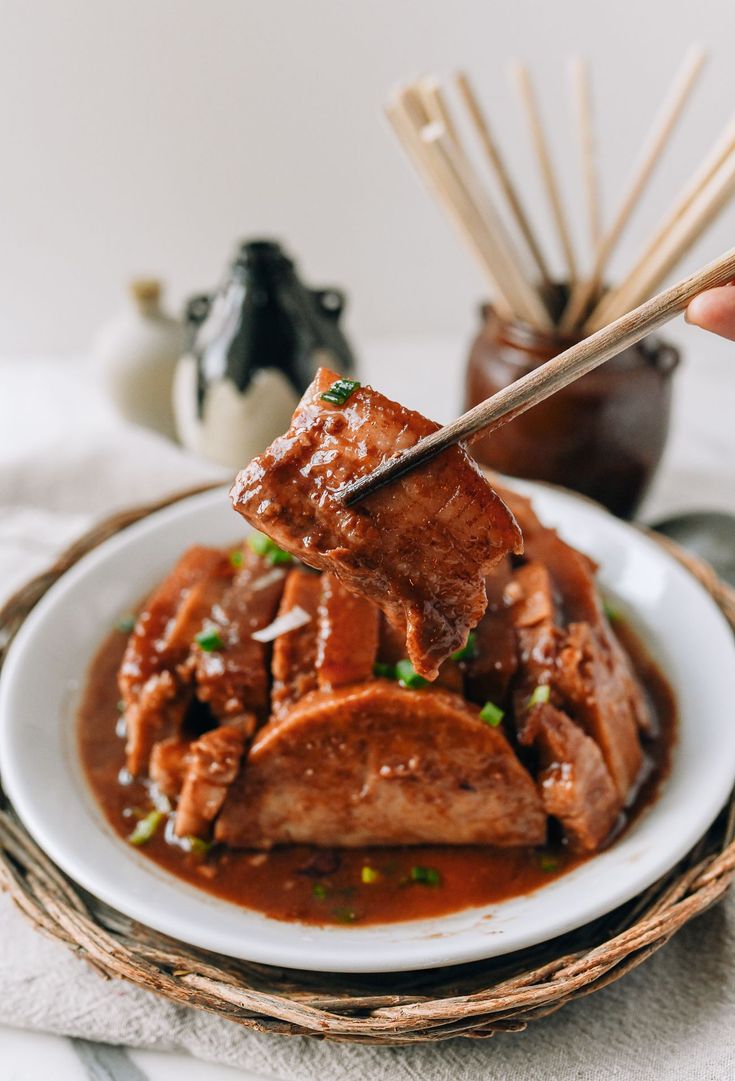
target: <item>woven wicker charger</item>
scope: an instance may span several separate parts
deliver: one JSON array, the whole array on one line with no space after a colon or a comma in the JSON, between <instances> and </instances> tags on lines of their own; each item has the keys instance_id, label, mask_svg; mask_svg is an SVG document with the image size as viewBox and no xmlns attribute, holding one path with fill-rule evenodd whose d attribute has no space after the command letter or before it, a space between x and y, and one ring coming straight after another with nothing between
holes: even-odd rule
<instances>
[{"instance_id":1,"label":"woven wicker charger","mask_svg":"<svg viewBox=\"0 0 735 1081\"><path fill-rule=\"evenodd\" d=\"M723 897L735 873L735 792L719 818L683 861L644 893L607 916L565 936L503 958L431 971L358 976L307 973L238 961L187 946L133 922L80 889L49 860L28 835L0 789L0 882L35 927L73 949L105 976L123 978L181 1004L208 1010L246 1027L265 1032L385 1045L431 1042L461 1036L478 1038L524 1029L529 1022L551 1014L570 1001L614 982L664 945L679 928ZM25 618L51 585L82 556L111 536L154 511L193 493L189 491L154 505L121 513L99 524L59 558L55 565L17 592L0 611L0 661ZM655 539L702 583L735 629L735 591L722 583L708 566L657 535Z\"/></svg>"}]
</instances>

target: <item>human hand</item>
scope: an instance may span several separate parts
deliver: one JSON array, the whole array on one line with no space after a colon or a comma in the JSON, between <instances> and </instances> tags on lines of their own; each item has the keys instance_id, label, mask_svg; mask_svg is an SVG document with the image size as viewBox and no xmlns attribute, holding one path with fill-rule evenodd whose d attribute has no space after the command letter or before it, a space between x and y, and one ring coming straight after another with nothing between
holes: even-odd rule
<instances>
[{"instance_id":1,"label":"human hand","mask_svg":"<svg viewBox=\"0 0 735 1081\"><path fill-rule=\"evenodd\" d=\"M735 282L727 286L711 289L697 296L688 306L685 317L687 322L724 337L735 341Z\"/></svg>"}]
</instances>

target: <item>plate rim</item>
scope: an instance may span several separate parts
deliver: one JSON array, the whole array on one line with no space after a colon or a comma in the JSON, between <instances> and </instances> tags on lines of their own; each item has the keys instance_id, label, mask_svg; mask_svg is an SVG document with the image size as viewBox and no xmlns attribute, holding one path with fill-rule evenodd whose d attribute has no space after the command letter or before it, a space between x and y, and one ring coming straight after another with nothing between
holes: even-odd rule
<instances>
[{"instance_id":1,"label":"plate rim","mask_svg":"<svg viewBox=\"0 0 735 1081\"><path fill-rule=\"evenodd\" d=\"M191 505L218 497L227 489L218 487L188 495L126 527L85 554L51 586L29 614L9 648L0 682L0 768L6 793L25 827L44 852L78 884L111 906L154 929L195 946L227 955L267 964L327 972L386 972L438 967L498 956L550 940L594 920L635 896L677 863L707 830L726 800L733 782L720 784L716 797L710 793L707 825L678 840L658 862L652 859L641 884L611 890L597 904L588 906L583 921L576 917L555 921L551 932L542 938L517 939L501 950L488 950L488 940L472 949L447 952L425 939L419 942L428 955L423 958L412 957L411 963L336 963L333 956L325 965L294 954L294 942L288 943L279 957L271 944L262 952L258 943L249 942L246 950L234 950L215 932L191 936L191 925L174 913L159 921L144 904L140 907L135 900L121 904L120 894L99 879L77 855L75 848L60 851L53 836L49 844L48 833L21 782L6 765L12 760L10 708L15 667L21 667L26 640L31 641L37 624L42 625L47 607L80 579L133 531L141 537L157 528L162 516L175 517L177 513L190 513ZM306 953L314 954L308 943L326 929L330 939L354 943L356 935L374 938L386 930L427 923L435 928L452 916L433 917L428 920L344 929L330 926L324 929L286 921L277 921L256 912L256 916L280 927L301 928L306 932ZM672 555L634 527L608 516L611 527L629 532L672 571L685 577L698 591L731 640L733 635L724 615L705 589ZM532 495L542 489L563 500L570 499L604 516L606 512L593 502L550 486L513 480L508 483L523 494ZM154 867L167 879L181 886L181 881L135 851L147 871ZM196 896L215 906L239 907L191 887ZM551 890L556 882L568 881L574 871L534 891L535 895ZM106 823L111 838L129 855L128 848ZM455 914L462 917L498 906L485 906ZM604 858L604 852L582 866L599 865Z\"/></svg>"}]
</instances>

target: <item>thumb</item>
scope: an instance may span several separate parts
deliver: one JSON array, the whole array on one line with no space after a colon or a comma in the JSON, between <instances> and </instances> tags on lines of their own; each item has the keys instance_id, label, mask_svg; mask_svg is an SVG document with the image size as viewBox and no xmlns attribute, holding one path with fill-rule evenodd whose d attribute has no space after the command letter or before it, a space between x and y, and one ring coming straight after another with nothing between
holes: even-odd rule
<instances>
[{"instance_id":1,"label":"thumb","mask_svg":"<svg viewBox=\"0 0 735 1081\"><path fill-rule=\"evenodd\" d=\"M724 337L735 341L735 286L729 285L706 291L694 299L689 305L686 311L686 318L687 322Z\"/></svg>"}]
</instances>

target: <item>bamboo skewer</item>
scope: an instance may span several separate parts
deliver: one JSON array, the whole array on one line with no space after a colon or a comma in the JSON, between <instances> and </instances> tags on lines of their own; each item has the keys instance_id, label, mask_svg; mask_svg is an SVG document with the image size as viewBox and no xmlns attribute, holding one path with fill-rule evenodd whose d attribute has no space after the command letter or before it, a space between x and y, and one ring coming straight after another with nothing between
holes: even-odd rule
<instances>
[{"instance_id":1,"label":"bamboo skewer","mask_svg":"<svg viewBox=\"0 0 735 1081\"><path fill-rule=\"evenodd\" d=\"M506 199L518 228L538 269L543 284L547 287L551 285L551 276L542 251L538 242L501 154L489 127L487 119L481 107L467 75L460 71L455 78L456 87L465 106L491 169Z\"/></svg>"},{"instance_id":2,"label":"bamboo skewer","mask_svg":"<svg viewBox=\"0 0 735 1081\"><path fill-rule=\"evenodd\" d=\"M476 235L477 223L470 208L463 199L460 203L454 200L444 178L437 174L436 170L409 114L412 103L409 95L401 94L399 100L389 103L386 107L387 117L402 144L413 160L419 174L431 193L442 206L483 273L488 282L495 307L501 317L513 320L514 309L495 267L489 260Z\"/></svg>"},{"instance_id":3,"label":"bamboo skewer","mask_svg":"<svg viewBox=\"0 0 735 1081\"><path fill-rule=\"evenodd\" d=\"M735 149L693 201L686 212L674 222L665 240L653 249L649 258L639 268L636 274L627 279L623 286L618 292L614 306L590 319L590 329L594 329L617 317L640 302L661 284L699 238L704 231L735 194Z\"/></svg>"},{"instance_id":4,"label":"bamboo skewer","mask_svg":"<svg viewBox=\"0 0 735 1081\"><path fill-rule=\"evenodd\" d=\"M624 295L630 282L639 278L645 266L653 257L658 248L667 241L669 235L689 210L697 198L725 164L730 155L735 152L735 115L733 115L712 149L687 183L653 234L644 246L640 256L621 284L604 297L590 317L588 326L602 326L609 312L620 312L624 310Z\"/></svg>"},{"instance_id":5,"label":"bamboo skewer","mask_svg":"<svg viewBox=\"0 0 735 1081\"><path fill-rule=\"evenodd\" d=\"M438 80L432 77L420 81L416 88L424 103L425 108L430 120L442 125L450 139L457 148L461 148L461 143Z\"/></svg>"},{"instance_id":6,"label":"bamboo skewer","mask_svg":"<svg viewBox=\"0 0 735 1081\"><path fill-rule=\"evenodd\" d=\"M452 154L453 145L443 127L438 124L431 124L422 129L421 136L429 154L433 156L438 169L448 181L449 187L467 201L482 223L482 244L491 255L491 260L498 268L503 280L503 287L513 299L512 303L517 313L533 326L543 330L553 330L552 320L539 295L529 283L521 268L509 237L489 201L478 187L470 167L461 152Z\"/></svg>"},{"instance_id":7,"label":"bamboo skewer","mask_svg":"<svg viewBox=\"0 0 735 1081\"><path fill-rule=\"evenodd\" d=\"M512 67L512 73L526 117L542 180L549 202L566 263L569 283L572 287L577 278L577 266L570 234L542 122L529 72L525 65L517 64Z\"/></svg>"},{"instance_id":8,"label":"bamboo skewer","mask_svg":"<svg viewBox=\"0 0 735 1081\"><path fill-rule=\"evenodd\" d=\"M591 274L574 288L568 305L560 323L561 334L570 334L576 328L601 284L606 266L663 153L689 98L706 59L705 51L699 46L694 46L687 54L646 140L614 220L600 241Z\"/></svg>"},{"instance_id":9,"label":"bamboo skewer","mask_svg":"<svg viewBox=\"0 0 735 1081\"><path fill-rule=\"evenodd\" d=\"M448 425L421 439L412 447L385 462L371 473L345 486L340 493L342 502L349 506L432 459L447 448L476 435L494 430L544 400L636 342L683 311L691 300L702 291L729 283L735 276L735 247L700 270L524 376Z\"/></svg>"},{"instance_id":10,"label":"bamboo skewer","mask_svg":"<svg viewBox=\"0 0 735 1081\"><path fill-rule=\"evenodd\" d=\"M426 79L400 91L397 97L397 105L411 131L403 133L403 141L414 142L414 160L424 175L432 178L430 185L435 195L449 211L491 281L494 295L503 297L504 306L539 330L551 331L553 325L540 296L528 280L512 241L481 184L463 148L438 82ZM425 123L433 116L445 117L455 135L451 137L443 123ZM388 115L396 127L395 116Z\"/></svg>"},{"instance_id":11,"label":"bamboo skewer","mask_svg":"<svg viewBox=\"0 0 735 1081\"><path fill-rule=\"evenodd\" d=\"M414 88L421 100L427 113L439 126L435 131L435 139L441 135L440 128L447 135L442 146L444 168L452 171L482 218L491 242L497 253L497 261L508 288L514 295L517 312L529 323L538 329L552 331L553 325L544 304L528 280L513 242L481 182L464 148L438 80L432 78L421 80ZM435 141L430 137L425 142Z\"/></svg>"},{"instance_id":12,"label":"bamboo skewer","mask_svg":"<svg viewBox=\"0 0 735 1081\"><path fill-rule=\"evenodd\" d=\"M587 62L582 57L574 57L571 62L570 69L572 96L575 108L582 169L583 185L587 217L588 230L593 251L597 250L601 235L601 221L598 174L597 169L590 80Z\"/></svg>"}]
</instances>

